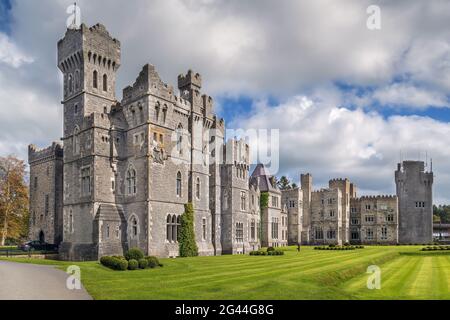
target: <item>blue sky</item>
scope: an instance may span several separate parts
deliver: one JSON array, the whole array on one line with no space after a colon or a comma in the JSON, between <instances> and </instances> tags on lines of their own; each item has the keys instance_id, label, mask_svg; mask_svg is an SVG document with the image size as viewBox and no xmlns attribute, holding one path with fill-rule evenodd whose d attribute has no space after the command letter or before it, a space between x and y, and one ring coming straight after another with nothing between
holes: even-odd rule
<instances>
[{"instance_id":1,"label":"blue sky","mask_svg":"<svg viewBox=\"0 0 450 320\"><path fill-rule=\"evenodd\" d=\"M313 173L316 188L323 187L330 178L349 177L367 194L394 193L393 172L401 156L415 160L427 152L434 161L437 203L450 202L450 123L450 29L450 2L442 0L420 1L384 1L352 0L341 2L330 0L284 0L280 1L224 0L134 0L118 13L116 7L123 7L122 0L79 0L83 22L90 25L100 22L122 43L122 65L118 74L117 92L120 99L122 88L134 82L144 64L154 64L163 80L176 86L177 75L191 69L202 74L204 92L214 97L218 114L225 118L229 129L280 129L280 167L276 175L287 175L297 183L301 172ZM10 1L0 0L0 142L0 155L13 153L25 158L28 143L43 147L62 135L61 75L56 66L56 43L64 35L68 6L74 2L70 0ZM381 29L374 31L366 27L367 7L377 2L381 9Z\"/></svg>"}]
</instances>

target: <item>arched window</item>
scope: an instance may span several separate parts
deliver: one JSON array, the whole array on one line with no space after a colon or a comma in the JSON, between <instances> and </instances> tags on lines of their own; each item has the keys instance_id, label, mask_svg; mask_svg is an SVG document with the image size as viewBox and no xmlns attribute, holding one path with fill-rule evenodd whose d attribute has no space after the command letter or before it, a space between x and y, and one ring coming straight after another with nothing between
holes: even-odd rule
<instances>
[{"instance_id":1,"label":"arched window","mask_svg":"<svg viewBox=\"0 0 450 320\"><path fill-rule=\"evenodd\" d=\"M163 123L166 123L167 113L168 110L167 105L164 105L163 112Z\"/></svg>"},{"instance_id":2,"label":"arched window","mask_svg":"<svg viewBox=\"0 0 450 320\"><path fill-rule=\"evenodd\" d=\"M129 195L133 195L137 193L136 178L136 171L133 169L129 169L127 173L127 179L128 193Z\"/></svg>"},{"instance_id":3,"label":"arched window","mask_svg":"<svg viewBox=\"0 0 450 320\"><path fill-rule=\"evenodd\" d=\"M199 199L200 199L200 194L201 196L200 191L201 186L200 183L200 178L197 177L196 184L196 198Z\"/></svg>"},{"instance_id":4,"label":"arched window","mask_svg":"<svg viewBox=\"0 0 450 320\"><path fill-rule=\"evenodd\" d=\"M178 233L177 222L177 216L173 215L172 218L172 242L177 242L178 239L177 238Z\"/></svg>"},{"instance_id":5,"label":"arched window","mask_svg":"<svg viewBox=\"0 0 450 320\"><path fill-rule=\"evenodd\" d=\"M93 88L97 89L98 87L98 73L99 72L95 71L93 73Z\"/></svg>"},{"instance_id":6,"label":"arched window","mask_svg":"<svg viewBox=\"0 0 450 320\"><path fill-rule=\"evenodd\" d=\"M131 221L131 235L132 239L136 239L138 235L138 222L136 218L137 217L133 217Z\"/></svg>"},{"instance_id":7,"label":"arched window","mask_svg":"<svg viewBox=\"0 0 450 320\"><path fill-rule=\"evenodd\" d=\"M172 219L170 215L167 218L167 239L168 241L172 241Z\"/></svg>"},{"instance_id":8,"label":"arched window","mask_svg":"<svg viewBox=\"0 0 450 320\"><path fill-rule=\"evenodd\" d=\"M73 78L72 74L69 74L68 79L68 92L71 93L73 92Z\"/></svg>"},{"instance_id":9,"label":"arched window","mask_svg":"<svg viewBox=\"0 0 450 320\"><path fill-rule=\"evenodd\" d=\"M73 219L73 215L71 210L69 217L69 233L73 233L74 232Z\"/></svg>"},{"instance_id":10,"label":"arched window","mask_svg":"<svg viewBox=\"0 0 450 320\"><path fill-rule=\"evenodd\" d=\"M107 76L105 73L103 76L103 91L106 91L104 92L108 91L108 81Z\"/></svg>"},{"instance_id":11,"label":"arched window","mask_svg":"<svg viewBox=\"0 0 450 320\"><path fill-rule=\"evenodd\" d=\"M78 70L76 70L75 75L75 91L78 91L80 88L80 71Z\"/></svg>"},{"instance_id":12,"label":"arched window","mask_svg":"<svg viewBox=\"0 0 450 320\"><path fill-rule=\"evenodd\" d=\"M183 128L181 124L179 124L179 125L176 132L177 136L177 151L178 151L180 155L182 155L182 151L183 135Z\"/></svg>"},{"instance_id":13,"label":"arched window","mask_svg":"<svg viewBox=\"0 0 450 320\"><path fill-rule=\"evenodd\" d=\"M178 242L179 235L181 231L181 216L177 216L176 224L177 228L176 237L176 241Z\"/></svg>"},{"instance_id":14,"label":"arched window","mask_svg":"<svg viewBox=\"0 0 450 320\"><path fill-rule=\"evenodd\" d=\"M76 127L75 127L73 135L73 153L74 155L78 155L80 152L80 145L79 130L78 126Z\"/></svg>"},{"instance_id":15,"label":"arched window","mask_svg":"<svg viewBox=\"0 0 450 320\"><path fill-rule=\"evenodd\" d=\"M182 177L180 172L177 173L176 186L176 195L179 197L183 196L182 195Z\"/></svg>"}]
</instances>

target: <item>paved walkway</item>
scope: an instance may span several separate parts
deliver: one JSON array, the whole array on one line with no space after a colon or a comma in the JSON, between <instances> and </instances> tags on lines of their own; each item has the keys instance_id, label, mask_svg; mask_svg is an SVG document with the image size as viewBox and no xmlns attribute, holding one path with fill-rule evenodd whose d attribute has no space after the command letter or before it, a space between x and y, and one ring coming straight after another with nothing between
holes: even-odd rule
<instances>
[{"instance_id":1,"label":"paved walkway","mask_svg":"<svg viewBox=\"0 0 450 320\"><path fill-rule=\"evenodd\" d=\"M70 290L66 288L66 282L69 274L50 266L46 266L8 262L4 261L0 261L0 300L90 300L92 299L85 289L77 290Z\"/></svg>"}]
</instances>

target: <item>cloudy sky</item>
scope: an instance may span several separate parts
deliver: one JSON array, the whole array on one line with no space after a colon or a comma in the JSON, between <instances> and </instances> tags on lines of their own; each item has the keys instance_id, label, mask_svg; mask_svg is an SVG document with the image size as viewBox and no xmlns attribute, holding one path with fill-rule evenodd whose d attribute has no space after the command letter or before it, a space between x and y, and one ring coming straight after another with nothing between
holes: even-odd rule
<instances>
[{"instance_id":1,"label":"cloudy sky","mask_svg":"<svg viewBox=\"0 0 450 320\"><path fill-rule=\"evenodd\" d=\"M400 158L413 160L433 158L436 203L450 203L450 18L450 1L360 1L312 0L308 1L226 0L79 0L83 22L90 25L100 22L106 25L111 34L122 41L122 66L119 73L118 90L133 82L143 65L149 63L156 66L163 80L175 85L177 75L191 68L203 75L204 91L215 98L217 112L226 119L228 128L280 129L281 151L279 175L286 174L297 183L301 172L313 173L316 188L326 185L329 178L347 177L355 181L363 193L376 194L395 193L393 175ZM73 2L64 0L0 0L0 155L13 154L26 158L27 144L32 143L42 146L60 138L62 130L61 76L56 67L56 43L64 35L67 17L66 8ZM381 7L381 30L369 30L366 25L368 6L373 4Z\"/></svg>"}]
</instances>

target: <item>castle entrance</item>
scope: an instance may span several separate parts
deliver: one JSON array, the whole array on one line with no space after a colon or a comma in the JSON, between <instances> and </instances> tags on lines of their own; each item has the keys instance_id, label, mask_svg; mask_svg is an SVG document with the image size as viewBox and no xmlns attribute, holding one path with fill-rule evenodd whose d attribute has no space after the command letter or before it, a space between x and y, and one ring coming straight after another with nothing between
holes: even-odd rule
<instances>
[{"instance_id":1,"label":"castle entrance","mask_svg":"<svg viewBox=\"0 0 450 320\"><path fill-rule=\"evenodd\" d=\"M41 230L39 234L39 242L41 243L45 243L45 235L43 231Z\"/></svg>"}]
</instances>

